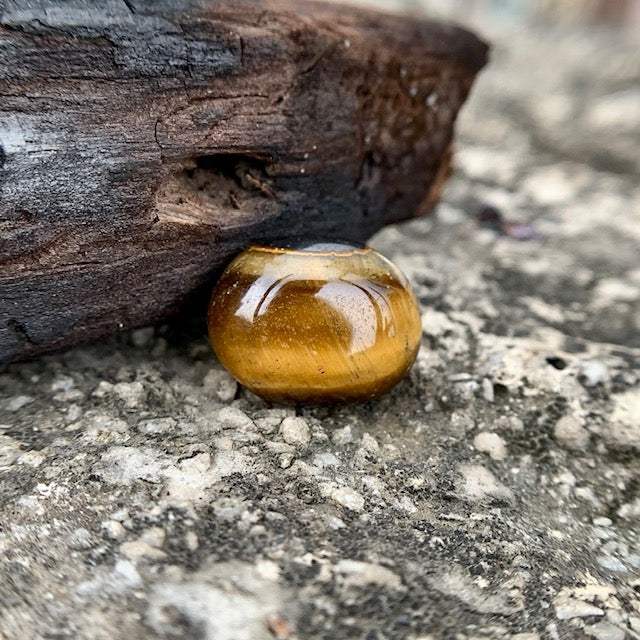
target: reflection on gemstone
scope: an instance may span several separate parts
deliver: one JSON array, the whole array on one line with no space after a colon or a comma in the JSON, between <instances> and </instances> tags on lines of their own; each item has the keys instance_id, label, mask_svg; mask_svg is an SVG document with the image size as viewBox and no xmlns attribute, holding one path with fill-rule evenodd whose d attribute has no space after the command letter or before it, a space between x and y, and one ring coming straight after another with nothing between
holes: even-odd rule
<instances>
[{"instance_id":1,"label":"reflection on gemstone","mask_svg":"<svg viewBox=\"0 0 640 640\"><path fill-rule=\"evenodd\" d=\"M315 295L316 298L323 301L341 315L344 324L348 327L350 332L348 350L350 355L363 351L375 345L378 331L378 315L375 307L365 289L343 281L335 281L324 284Z\"/></svg>"},{"instance_id":2,"label":"reflection on gemstone","mask_svg":"<svg viewBox=\"0 0 640 640\"><path fill-rule=\"evenodd\" d=\"M214 290L209 308L208 323L211 342L220 360L237 379L258 395L275 402L327 402L364 400L386 392L403 377L415 359L421 335L420 319L415 299L406 278L391 262L371 249L333 243L309 243L301 248L254 246L239 255L224 272Z\"/></svg>"}]
</instances>

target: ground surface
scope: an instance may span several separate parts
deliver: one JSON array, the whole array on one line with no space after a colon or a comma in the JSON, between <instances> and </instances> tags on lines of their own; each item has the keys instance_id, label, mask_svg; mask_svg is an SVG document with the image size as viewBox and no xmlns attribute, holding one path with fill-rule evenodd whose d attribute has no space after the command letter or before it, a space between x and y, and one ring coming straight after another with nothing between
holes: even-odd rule
<instances>
[{"instance_id":1,"label":"ground surface","mask_svg":"<svg viewBox=\"0 0 640 640\"><path fill-rule=\"evenodd\" d=\"M424 321L423 347L410 377L386 397L362 406L300 409L269 408L237 386L213 359L203 334L180 335L180 325L145 330L42 360L12 366L0 376L0 632L3 640L149 638L260 639L264 638L475 639L640 639L640 403L640 57L607 34L567 35L529 30L515 34L495 30L494 64L483 76L460 124L456 172L437 216L381 232L372 242L408 272L421 303ZM510 224L503 235L476 223L475 215L486 204L499 208Z\"/></svg>"}]
</instances>

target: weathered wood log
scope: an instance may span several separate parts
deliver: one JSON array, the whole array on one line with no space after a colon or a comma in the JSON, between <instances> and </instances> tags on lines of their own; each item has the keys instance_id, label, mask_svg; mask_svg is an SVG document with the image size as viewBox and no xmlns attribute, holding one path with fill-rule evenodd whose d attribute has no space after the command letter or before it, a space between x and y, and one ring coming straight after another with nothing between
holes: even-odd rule
<instances>
[{"instance_id":1,"label":"weathered wood log","mask_svg":"<svg viewBox=\"0 0 640 640\"><path fill-rule=\"evenodd\" d=\"M35 4L8 0L0 4L0 364L165 318L212 277L238 248L253 240L299 234L364 239L384 224L427 212L435 203L447 169L453 122L478 70L486 63L486 46L470 33L446 25L326 4L281 0L242 1L156 0L111 0L93 5L82 0L41 0Z\"/></svg>"}]
</instances>

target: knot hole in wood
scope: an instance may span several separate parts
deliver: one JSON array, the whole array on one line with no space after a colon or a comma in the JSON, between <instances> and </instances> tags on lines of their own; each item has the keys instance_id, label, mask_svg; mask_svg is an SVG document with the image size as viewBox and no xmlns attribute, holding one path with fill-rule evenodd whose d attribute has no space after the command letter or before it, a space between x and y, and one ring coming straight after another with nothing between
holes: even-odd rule
<instances>
[{"instance_id":1,"label":"knot hole in wood","mask_svg":"<svg viewBox=\"0 0 640 640\"><path fill-rule=\"evenodd\" d=\"M203 228L214 227L219 233L257 220L256 212L260 213L259 218L267 218L277 214L280 208L275 181L268 171L274 160L257 156L231 153L221 153L198 156L164 180L157 192L155 224L169 224L196 225Z\"/></svg>"}]
</instances>

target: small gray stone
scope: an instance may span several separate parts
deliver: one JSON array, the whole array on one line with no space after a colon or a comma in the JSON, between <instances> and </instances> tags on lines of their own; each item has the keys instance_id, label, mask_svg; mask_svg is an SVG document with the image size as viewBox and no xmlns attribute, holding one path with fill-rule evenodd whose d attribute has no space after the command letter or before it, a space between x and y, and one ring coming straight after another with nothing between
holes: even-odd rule
<instances>
[{"instance_id":1,"label":"small gray stone","mask_svg":"<svg viewBox=\"0 0 640 640\"><path fill-rule=\"evenodd\" d=\"M221 408L217 414L217 418L223 427L229 429L236 429L242 431L250 431L254 429L255 425L249 416L243 411L237 407L233 406Z\"/></svg>"},{"instance_id":2,"label":"small gray stone","mask_svg":"<svg viewBox=\"0 0 640 640\"><path fill-rule=\"evenodd\" d=\"M255 416L254 417L254 423L259 432L268 435L274 433L288 413L281 410L270 410L267 412L262 412Z\"/></svg>"},{"instance_id":3,"label":"small gray stone","mask_svg":"<svg viewBox=\"0 0 640 640\"><path fill-rule=\"evenodd\" d=\"M273 638L268 626L269 620L281 619L280 613L285 603L296 600L283 589L278 579L278 567L269 561L253 564L234 560L224 563L209 562L197 571L186 574L179 572L155 583L149 595L149 603L146 619L147 623L158 636L184 637L182 620L187 620L199 631L198 636L210 640L268 640Z\"/></svg>"},{"instance_id":4,"label":"small gray stone","mask_svg":"<svg viewBox=\"0 0 640 640\"><path fill-rule=\"evenodd\" d=\"M203 380L203 386L207 391L211 393L219 400L224 403L229 403L234 399L237 392L237 382L226 370L214 368L209 371L205 376Z\"/></svg>"},{"instance_id":5,"label":"small gray stone","mask_svg":"<svg viewBox=\"0 0 640 640\"><path fill-rule=\"evenodd\" d=\"M278 460L279 467L282 469L285 469L290 467L294 459L294 455L291 453L283 453L279 455Z\"/></svg>"},{"instance_id":6,"label":"small gray stone","mask_svg":"<svg viewBox=\"0 0 640 640\"><path fill-rule=\"evenodd\" d=\"M167 417L165 418L158 418L141 422L138 426L139 433L148 434L148 435L155 434L169 433L176 430L177 422L174 418Z\"/></svg>"},{"instance_id":7,"label":"small gray stone","mask_svg":"<svg viewBox=\"0 0 640 640\"><path fill-rule=\"evenodd\" d=\"M298 447L307 447L311 439L311 434L309 426L306 420L301 417L286 417L282 422L280 429L280 433L284 441L288 444Z\"/></svg>"},{"instance_id":8,"label":"small gray stone","mask_svg":"<svg viewBox=\"0 0 640 640\"><path fill-rule=\"evenodd\" d=\"M132 382L120 382L113 386L113 391L115 394L124 404L125 408L132 410L140 409L145 404L147 393L142 383L138 381Z\"/></svg>"},{"instance_id":9,"label":"small gray stone","mask_svg":"<svg viewBox=\"0 0 640 640\"><path fill-rule=\"evenodd\" d=\"M52 382L50 387L52 392L67 392L74 388L75 382L72 377L62 375L55 378Z\"/></svg>"},{"instance_id":10,"label":"small gray stone","mask_svg":"<svg viewBox=\"0 0 640 640\"><path fill-rule=\"evenodd\" d=\"M498 434L487 432L480 432L475 437L473 443L475 448L479 451L488 454L493 460L502 460L507 456L506 443Z\"/></svg>"},{"instance_id":11,"label":"small gray stone","mask_svg":"<svg viewBox=\"0 0 640 640\"><path fill-rule=\"evenodd\" d=\"M329 452L324 452L318 454L313 457L313 465L321 469L325 469L331 467L336 467L340 464L338 459L333 453Z\"/></svg>"},{"instance_id":12,"label":"small gray stone","mask_svg":"<svg viewBox=\"0 0 640 640\"><path fill-rule=\"evenodd\" d=\"M554 602L556 616L561 620L567 620L575 618L598 616L603 616L604 612L602 609L582 600L567 596L559 596Z\"/></svg>"},{"instance_id":13,"label":"small gray stone","mask_svg":"<svg viewBox=\"0 0 640 640\"><path fill-rule=\"evenodd\" d=\"M82 527L72 532L69 538L69 544L73 549L80 550L90 549L93 546L95 538L86 528Z\"/></svg>"},{"instance_id":14,"label":"small gray stone","mask_svg":"<svg viewBox=\"0 0 640 640\"><path fill-rule=\"evenodd\" d=\"M599 565L611 571L622 572L626 572L627 568L619 559L613 556L607 555L597 557L597 561Z\"/></svg>"},{"instance_id":15,"label":"small gray stone","mask_svg":"<svg viewBox=\"0 0 640 640\"><path fill-rule=\"evenodd\" d=\"M495 398L494 392L494 388L493 384L490 379L484 377L481 384L482 388L483 398L488 402L493 403Z\"/></svg>"},{"instance_id":16,"label":"small gray stone","mask_svg":"<svg viewBox=\"0 0 640 640\"><path fill-rule=\"evenodd\" d=\"M345 559L339 561L334 568L334 572L340 576L344 585L348 587L357 587L361 588L371 584L381 587L394 590L405 590L400 577L388 568L376 564L353 560Z\"/></svg>"},{"instance_id":17,"label":"small gray stone","mask_svg":"<svg viewBox=\"0 0 640 640\"><path fill-rule=\"evenodd\" d=\"M613 609L608 609L606 612L606 619L611 623L615 625L624 625L624 618L622 614L619 610Z\"/></svg>"},{"instance_id":18,"label":"small gray stone","mask_svg":"<svg viewBox=\"0 0 640 640\"><path fill-rule=\"evenodd\" d=\"M626 632L620 628L607 621L602 621L584 628L585 632L598 640L625 640L626 636Z\"/></svg>"},{"instance_id":19,"label":"small gray stone","mask_svg":"<svg viewBox=\"0 0 640 640\"><path fill-rule=\"evenodd\" d=\"M602 517L597 517L593 519L593 523L595 526L602 527L610 527L613 523L611 519L607 517L601 516Z\"/></svg>"},{"instance_id":20,"label":"small gray stone","mask_svg":"<svg viewBox=\"0 0 640 640\"><path fill-rule=\"evenodd\" d=\"M376 439L368 433L364 433L362 437L362 448L366 450L366 451L370 453L375 454L379 452L379 445Z\"/></svg>"},{"instance_id":21,"label":"small gray stone","mask_svg":"<svg viewBox=\"0 0 640 640\"><path fill-rule=\"evenodd\" d=\"M364 498L360 493L348 486L338 487L331 483L322 483L320 486L321 493L330 498L342 506L352 511L359 512L363 510L364 506Z\"/></svg>"},{"instance_id":22,"label":"small gray stone","mask_svg":"<svg viewBox=\"0 0 640 640\"><path fill-rule=\"evenodd\" d=\"M102 526L107 536L113 539L118 541L123 539L126 534L126 531L122 523L115 519L111 519L104 522Z\"/></svg>"},{"instance_id":23,"label":"small gray stone","mask_svg":"<svg viewBox=\"0 0 640 640\"><path fill-rule=\"evenodd\" d=\"M640 498L637 498L635 501L623 504L619 509L617 513L621 518L628 520L640 519Z\"/></svg>"},{"instance_id":24,"label":"small gray stone","mask_svg":"<svg viewBox=\"0 0 640 640\"><path fill-rule=\"evenodd\" d=\"M568 449L582 451L586 449L589 443L590 436L588 431L584 427L581 421L572 415L566 415L559 419L554 428L554 438L560 445Z\"/></svg>"},{"instance_id":25,"label":"small gray stone","mask_svg":"<svg viewBox=\"0 0 640 640\"><path fill-rule=\"evenodd\" d=\"M459 467L461 476L461 480L457 485L460 498L470 502L488 502L497 500L511 504L514 502L513 492L498 481L492 473L481 465L471 464L464 464Z\"/></svg>"},{"instance_id":26,"label":"small gray stone","mask_svg":"<svg viewBox=\"0 0 640 640\"><path fill-rule=\"evenodd\" d=\"M6 409L10 412L16 412L34 401L34 398L28 395L19 395L10 399L6 404Z\"/></svg>"},{"instance_id":27,"label":"small gray stone","mask_svg":"<svg viewBox=\"0 0 640 640\"><path fill-rule=\"evenodd\" d=\"M185 535L185 543L187 547L190 551L194 551L198 549L199 545L199 541L198 537L196 533L192 531L187 531Z\"/></svg>"},{"instance_id":28,"label":"small gray stone","mask_svg":"<svg viewBox=\"0 0 640 640\"><path fill-rule=\"evenodd\" d=\"M114 446L101 456L101 463L94 472L110 484L120 484L129 485L135 483L138 479L156 483L160 481L160 474L164 464L159 454L151 450L142 450L134 447Z\"/></svg>"},{"instance_id":29,"label":"small gray stone","mask_svg":"<svg viewBox=\"0 0 640 640\"><path fill-rule=\"evenodd\" d=\"M333 443L338 446L343 446L352 442L354 438L353 429L350 425L341 428L334 431L331 437Z\"/></svg>"},{"instance_id":30,"label":"small gray stone","mask_svg":"<svg viewBox=\"0 0 640 640\"><path fill-rule=\"evenodd\" d=\"M582 375L584 376L584 384L587 386L592 387L608 381L609 375L607 367L602 362L595 360L583 361L580 366Z\"/></svg>"}]
</instances>

